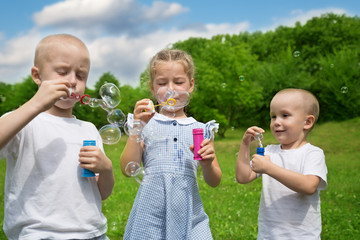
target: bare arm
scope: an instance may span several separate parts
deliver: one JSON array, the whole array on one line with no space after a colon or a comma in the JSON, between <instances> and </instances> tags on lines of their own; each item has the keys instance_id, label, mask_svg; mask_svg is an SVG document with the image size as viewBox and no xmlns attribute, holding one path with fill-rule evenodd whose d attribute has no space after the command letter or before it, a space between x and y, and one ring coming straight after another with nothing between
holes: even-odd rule
<instances>
[{"instance_id":1,"label":"bare arm","mask_svg":"<svg viewBox=\"0 0 360 240\"><path fill-rule=\"evenodd\" d=\"M313 175L304 175L300 173L294 172L281 167L271 162L269 156L253 155L253 170L257 172L267 174L280 182L287 187L298 193L310 195L316 191L318 186L320 182L320 177Z\"/></svg>"},{"instance_id":2,"label":"bare arm","mask_svg":"<svg viewBox=\"0 0 360 240\"><path fill-rule=\"evenodd\" d=\"M102 200L104 200L111 195L114 184L114 177L112 163L110 159L105 155L99 147L93 146L85 146L80 149L79 157L80 167L85 168L91 171L99 174L97 177L97 183Z\"/></svg>"},{"instance_id":3,"label":"bare arm","mask_svg":"<svg viewBox=\"0 0 360 240\"><path fill-rule=\"evenodd\" d=\"M136 136L129 136L128 140L122 153L120 159L120 163L122 172L125 176L129 176L128 175L125 170L128 163L130 162L134 162L139 164L139 166L141 165L141 161L143 152L143 144L136 141ZM134 120L140 121L138 120L140 120L147 123L154 115L154 113L145 112L145 110L149 110L147 107L150 100L151 99L142 99L136 103L134 110Z\"/></svg>"},{"instance_id":4,"label":"bare arm","mask_svg":"<svg viewBox=\"0 0 360 240\"><path fill-rule=\"evenodd\" d=\"M0 118L0 149L4 147L13 137L33 119L40 113L47 110L61 97L67 96L68 93L67 86L70 83L66 80L54 80L50 81L44 81L40 86L37 92L30 100L14 111L4 117Z\"/></svg>"},{"instance_id":5,"label":"bare arm","mask_svg":"<svg viewBox=\"0 0 360 240\"><path fill-rule=\"evenodd\" d=\"M248 128L244 134L243 139L242 139L237 160L236 165L236 178L239 183L244 183L242 184L248 183L254 180L257 176L256 172L253 171L250 166L250 145L253 140L256 133L262 133L265 131L262 129L254 126L249 128Z\"/></svg>"}]
</instances>

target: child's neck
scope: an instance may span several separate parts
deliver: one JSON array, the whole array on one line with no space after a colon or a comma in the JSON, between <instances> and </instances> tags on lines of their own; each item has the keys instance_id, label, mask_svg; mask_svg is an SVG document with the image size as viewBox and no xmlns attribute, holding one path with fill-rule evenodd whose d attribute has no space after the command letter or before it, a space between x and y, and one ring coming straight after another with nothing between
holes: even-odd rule
<instances>
[{"instance_id":1,"label":"child's neck","mask_svg":"<svg viewBox=\"0 0 360 240\"><path fill-rule=\"evenodd\" d=\"M289 144L281 144L281 149L285 150L296 149L297 149L305 145L306 143L307 145L307 143L306 139L302 139L304 140L294 142Z\"/></svg>"},{"instance_id":2,"label":"child's neck","mask_svg":"<svg viewBox=\"0 0 360 240\"><path fill-rule=\"evenodd\" d=\"M73 118L72 112L72 108L64 109L60 108L56 106L51 107L49 110L46 111L46 112L52 115L59 117L69 118Z\"/></svg>"}]
</instances>

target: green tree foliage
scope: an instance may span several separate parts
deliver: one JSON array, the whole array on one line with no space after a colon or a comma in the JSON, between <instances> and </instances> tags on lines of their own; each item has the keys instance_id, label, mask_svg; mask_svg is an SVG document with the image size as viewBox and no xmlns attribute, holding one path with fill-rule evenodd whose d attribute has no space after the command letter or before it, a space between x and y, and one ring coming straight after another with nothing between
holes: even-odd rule
<instances>
[{"instance_id":1,"label":"green tree foliage","mask_svg":"<svg viewBox=\"0 0 360 240\"><path fill-rule=\"evenodd\" d=\"M0 113L1 115L9 111L15 110L16 109L23 104L32 98L32 97L36 92L38 88L38 87L33 81L31 76L27 76L29 77L24 78L22 82L18 83L12 85L3 83L0 82L0 108L1 112Z\"/></svg>"},{"instance_id":2,"label":"green tree foliage","mask_svg":"<svg viewBox=\"0 0 360 240\"><path fill-rule=\"evenodd\" d=\"M217 35L210 39L198 38L192 38L172 44L172 48L182 49L191 54L194 60L196 72L195 77L196 89L192 95L190 104L187 108L187 112L197 120L205 122L214 119L220 123L219 135L223 137L229 128L247 127L253 125L267 127L269 123L269 104L275 93L284 88L300 88L309 90L317 96L321 108L320 121L339 120L356 117L360 115L360 90L359 86L360 64L360 17L349 17L344 15L326 14L320 17L315 17L303 24L297 23L292 27L281 26L273 31L250 33L246 32L233 35ZM121 90L122 100L118 107L126 114L133 111L136 101L145 98L153 98L149 89L149 76L147 68L140 76L140 86L135 88L127 85L121 86L118 80L109 72L103 74L93 89L86 89L86 93L92 97L100 99L99 90L104 83L114 83ZM36 91L37 87L29 77L22 82L14 85L0 83L0 108L1 114L16 108L29 99ZM99 128L107 123L107 112L100 108L93 109L77 104L73 113L79 118L93 122Z\"/></svg>"}]
</instances>

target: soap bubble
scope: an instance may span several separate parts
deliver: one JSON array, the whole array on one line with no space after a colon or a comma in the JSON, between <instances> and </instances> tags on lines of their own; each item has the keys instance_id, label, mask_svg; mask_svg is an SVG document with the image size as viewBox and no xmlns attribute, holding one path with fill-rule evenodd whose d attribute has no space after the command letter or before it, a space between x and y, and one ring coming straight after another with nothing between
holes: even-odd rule
<instances>
[{"instance_id":1,"label":"soap bubble","mask_svg":"<svg viewBox=\"0 0 360 240\"><path fill-rule=\"evenodd\" d=\"M301 55L301 52L297 50L293 52L293 57L297 58L298 57Z\"/></svg>"},{"instance_id":2,"label":"soap bubble","mask_svg":"<svg viewBox=\"0 0 360 240\"><path fill-rule=\"evenodd\" d=\"M130 139L139 143L143 141L143 136L142 132L144 127L146 124L145 122L139 121L133 121L133 125L131 128L131 125L126 121L123 125L123 129L126 135L130 136Z\"/></svg>"},{"instance_id":3,"label":"soap bubble","mask_svg":"<svg viewBox=\"0 0 360 240\"><path fill-rule=\"evenodd\" d=\"M334 68L334 64L330 64L330 68Z\"/></svg>"},{"instance_id":4,"label":"soap bubble","mask_svg":"<svg viewBox=\"0 0 360 240\"><path fill-rule=\"evenodd\" d=\"M137 171L140 167L140 164L136 162L132 162L132 161L130 162L126 165L125 170L126 174L131 177L135 176Z\"/></svg>"},{"instance_id":5,"label":"soap bubble","mask_svg":"<svg viewBox=\"0 0 360 240\"><path fill-rule=\"evenodd\" d=\"M102 98L109 107L110 108L114 108L121 102L121 98L120 91L115 84L111 83L107 83L103 85L102 85L99 91L99 93Z\"/></svg>"},{"instance_id":6,"label":"soap bubble","mask_svg":"<svg viewBox=\"0 0 360 240\"><path fill-rule=\"evenodd\" d=\"M132 161L128 163L125 168L125 171L128 176L133 177L140 185L143 181L144 177L146 174L145 169L142 167L140 167L140 164L136 162L132 162Z\"/></svg>"},{"instance_id":7,"label":"soap bubble","mask_svg":"<svg viewBox=\"0 0 360 240\"><path fill-rule=\"evenodd\" d=\"M108 112L112 111L113 108L107 104L104 100L99 100L99 106L104 110Z\"/></svg>"},{"instance_id":8,"label":"soap bubble","mask_svg":"<svg viewBox=\"0 0 360 240\"><path fill-rule=\"evenodd\" d=\"M179 109L184 107L188 105L190 101L190 95L187 91L178 89L179 90L173 90L167 87L162 87L158 89L157 94L157 100L158 102L162 107L165 111L174 111L175 109Z\"/></svg>"},{"instance_id":9,"label":"soap bubble","mask_svg":"<svg viewBox=\"0 0 360 240\"><path fill-rule=\"evenodd\" d=\"M241 82L244 81L245 78L242 74L240 77L239 75L239 79Z\"/></svg>"},{"instance_id":10,"label":"soap bubble","mask_svg":"<svg viewBox=\"0 0 360 240\"><path fill-rule=\"evenodd\" d=\"M222 83L221 86L222 88L226 88L227 84L226 83Z\"/></svg>"},{"instance_id":11,"label":"soap bubble","mask_svg":"<svg viewBox=\"0 0 360 240\"><path fill-rule=\"evenodd\" d=\"M344 87L341 87L340 91L342 92L340 93L346 94L348 92L348 88L346 86L342 86Z\"/></svg>"},{"instance_id":12,"label":"soap bubble","mask_svg":"<svg viewBox=\"0 0 360 240\"><path fill-rule=\"evenodd\" d=\"M121 138L121 132L119 128L115 125L113 124L109 124L104 126L99 130L99 132L101 137L103 141L103 143L108 144L116 144Z\"/></svg>"},{"instance_id":13,"label":"soap bubble","mask_svg":"<svg viewBox=\"0 0 360 240\"><path fill-rule=\"evenodd\" d=\"M130 136L129 131L130 133L128 122L126 121L123 126L123 129L126 135Z\"/></svg>"},{"instance_id":14,"label":"soap bubble","mask_svg":"<svg viewBox=\"0 0 360 240\"><path fill-rule=\"evenodd\" d=\"M94 98L91 98L88 104L88 106L93 107L91 108L95 108L99 107L100 103L101 100L102 102L102 100Z\"/></svg>"},{"instance_id":15,"label":"soap bubble","mask_svg":"<svg viewBox=\"0 0 360 240\"><path fill-rule=\"evenodd\" d=\"M112 124L116 124L119 127L123 126L124 121L125 123L126 118L125 114L119 109L113 109L108 113L107 118L108 122Z\"/></svg>"}]
</instances>

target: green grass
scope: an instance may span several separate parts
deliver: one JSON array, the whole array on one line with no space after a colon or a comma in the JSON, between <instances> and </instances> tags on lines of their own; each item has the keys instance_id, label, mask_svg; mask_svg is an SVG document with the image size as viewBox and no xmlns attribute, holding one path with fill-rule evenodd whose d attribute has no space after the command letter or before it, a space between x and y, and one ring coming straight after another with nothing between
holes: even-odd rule
<instances>
[{"instance_id":1,"label":"green grass","mask_svg":"<svg viewBox=\"0 0 360 240\"><path fill-rule=\"evenodd\" d=\"M308 140L314 145L322 148L325 152L328 171L328 188L321 192L322 221L323 225L322 239L356 239L360 234L360 186L359 182L360 176L360 142L359 138L360 128L360 117L349 121L324 123L315 127ZM235 239L256 239L257 231L257 218L261 187L261 179L246 185L240 185L235 182L235 171L236 155L244 129L227 132L226 139L216 139L216 152L223 174L222 183L216 188L212 188L206 185L199 171L198 180L204 207L210 218L210 224L214 239L228 240ZM116 181L112 195L103 203L103 211L108 220L108 230L107 234L111 240L122 239L128 216L139 185L132 179L123 176L120 169L119 158L127 137L123 137L120 144L116 146L105 146L106 153L113 162ZM6 163L0 160L0 203L3 207L3 194ZM277 142L268 130L264 136L264 145ZM2 226L3 208L0 208L0 222ZM5 239L4 233L0 231L0 239ZM253 153L257 146L253 145Z\"/></svg>"}]
</instances>

